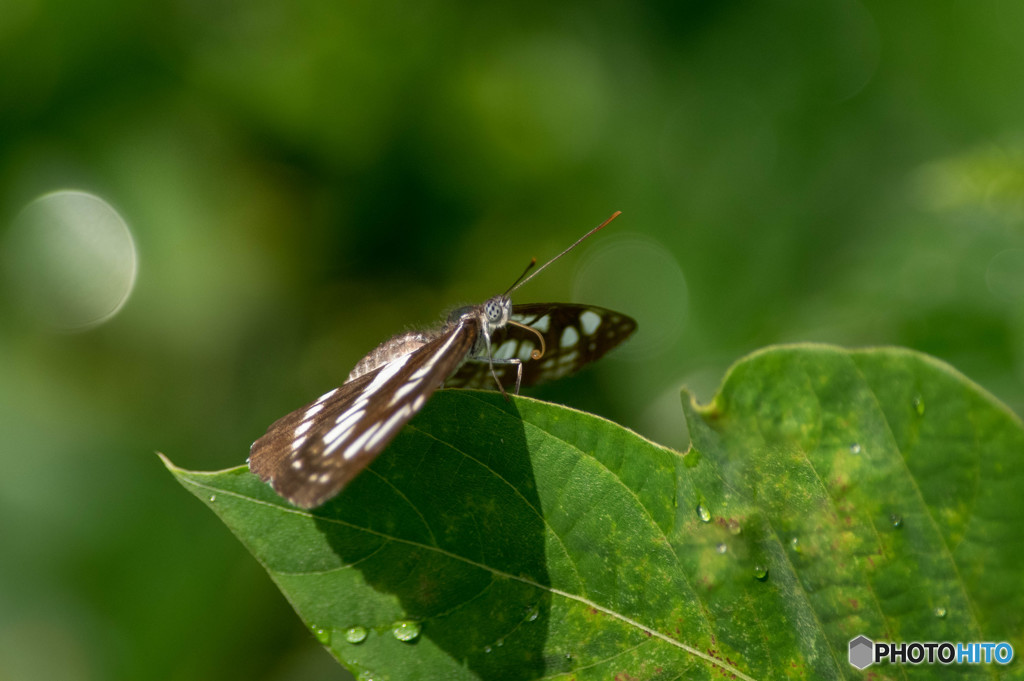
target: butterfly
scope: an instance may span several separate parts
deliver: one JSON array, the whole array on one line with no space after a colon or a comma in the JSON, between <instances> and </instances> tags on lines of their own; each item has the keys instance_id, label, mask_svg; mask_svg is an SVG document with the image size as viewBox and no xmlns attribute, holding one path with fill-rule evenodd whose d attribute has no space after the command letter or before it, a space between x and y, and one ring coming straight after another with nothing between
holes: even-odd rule
<instances>
[{"instance_id":1,"label":"butterfly","mask_svg":"<svg viewBox=\"0 0 1024 681\"><path fill-rule=\"evenodd\" d=\"M512 304L510 294L619 215L618 211L529 275L536 259L506 292L482 303L453 310L439 329L409 332L391 338L369 353L354 367L345 383L274 422L251 447L249 469L294 505L311 509L331 499L375 458L439 387L492 388L496 385L507 398L505 385L514 382L514 390L566 376L603 356L633 333L637 322L623 314L595 306L559 303Z\"/></svg>"}]
</instances>

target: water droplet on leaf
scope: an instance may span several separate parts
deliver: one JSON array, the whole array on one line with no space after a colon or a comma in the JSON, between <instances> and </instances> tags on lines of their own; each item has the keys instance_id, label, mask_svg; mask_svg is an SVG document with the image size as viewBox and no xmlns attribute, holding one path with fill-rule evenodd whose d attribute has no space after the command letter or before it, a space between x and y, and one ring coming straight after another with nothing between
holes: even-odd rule
<instances>
[{"instance_id":1,"label":"water droplet on leaf","mask_svg":"<svg viewBox=\"0 0 1024 681\"><path fill-rule=\"evenodd\" d=\"M852 454L860 454L862 450L860 443L852 443L849 447L849 449Z\"/></svg>"},{"instance_id":2,"label":"water droplet on leaf","mask_svg":"<svg viewBox=\"0 0 1024 681\"><path fill-rule=\"evenodd\" d=\"M711 513L703 504L699 504L696 509L698 516L702 522L706 523L710 522L711 518Z\"/></svg>"},{"instance_id":3,"label":"water droplet on leaf","mask_svg":"<svg viewBox=\"0 0 1024 681\"><path fill-rule=\"evenodd\" d=\"M421 626L419 623L407 620L395 622L392 626L392 633L396 639L405 642L411 642L417 639L421 632Z\"/></svg>"},{"instance_id":4,"label":"water droplet on leaf","mask_svg":"<svg viewBox=\"0 0 1024 681\"><path fill-rule=\"evenodd\" d=\"M934 615L939 618L945 618L947 614L946 608L940 606L934 609Z\"/></svg>"},{"instance_id":5,"label":"water droplet on leaf","mask_svg":"<svg viewBox=\"0 0 1024 681\"><path fill-rule=\"evenodd\" d=\"M352 626L346 630L345 635L346 641L353 644L359 644L366 640L368 634L367 629L361 626Z\"/></svg>"},{"instance_id":6,"label":"water droplet on leaf","mask_svg":"<svg viewBox=\"0 0 1024 681\"><path fill-rule=\"evenodd\" d=\"M313 625L311 628L314 635L321 644L326 645L330 644L331 636L330 631L327 629Z\"/></svg>"},{"instance_id":7,"label":"water droplet on leaf","mask_svg":"<svg viewBox=\"0 0 1024 681\"><path fill-rule=\"evenodd\" d=\"M759 564L754 567L754 576L756 580L762 581L766 581L768 574L768 567Z\"/></svg>"},{"instance_id":8,"label":"water droplet on leaf","mask_svg":"<svg viewBox=\"0 0 1024 681\"><path fill-rule=\"evenodd\" d=\"M890 522L892 527L896 529L900 529L903 524L903 516L894 513L890 515Z\"/></svg>"},{"instance_id":9,"label":"water droplet on leaf","mask_svg":"<svg viewBox=\"0 0 1024 681\"><path fill-rule=\"evenodd\" d=\"M913 398L913 405L916 412L919 416L923 416L925 412L925 405L922 396L918 395Z\"/></svg>"}]
</instances>

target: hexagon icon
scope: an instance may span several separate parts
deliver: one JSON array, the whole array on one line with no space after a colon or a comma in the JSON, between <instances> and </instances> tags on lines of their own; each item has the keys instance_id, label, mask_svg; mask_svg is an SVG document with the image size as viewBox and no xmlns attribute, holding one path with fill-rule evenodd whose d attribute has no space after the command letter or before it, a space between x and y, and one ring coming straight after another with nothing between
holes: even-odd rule
<instances>
[{"instance_id":1,"label":"hexagon icon","mask_svg":"<svg viewBox=\"0 0 1024 681\"><path fill-rule=\"evenodd\" d=\"M853 666L862 670L873 663L873 641L862 635L860 635L849 642L849 663Z\"/></svg>"}]
</instances>

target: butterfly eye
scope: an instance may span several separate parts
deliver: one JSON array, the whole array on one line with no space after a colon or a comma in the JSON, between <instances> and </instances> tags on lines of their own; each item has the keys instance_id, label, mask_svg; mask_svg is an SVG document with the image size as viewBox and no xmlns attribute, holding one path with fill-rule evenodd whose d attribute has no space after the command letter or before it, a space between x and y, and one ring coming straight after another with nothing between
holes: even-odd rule
<instances>
[{"instance_id":1,"label":"butterfly eye","mask_svg":"<svg viewBox=\"0 0 1024 681\"><path fill-rule=\"evenodd\" d=\"M489 322L492 323L497 323L501 321L503 317L503 306L501 301L496 299L490 299L485 304L485 313Z\"/></svg>"}]
</instances>

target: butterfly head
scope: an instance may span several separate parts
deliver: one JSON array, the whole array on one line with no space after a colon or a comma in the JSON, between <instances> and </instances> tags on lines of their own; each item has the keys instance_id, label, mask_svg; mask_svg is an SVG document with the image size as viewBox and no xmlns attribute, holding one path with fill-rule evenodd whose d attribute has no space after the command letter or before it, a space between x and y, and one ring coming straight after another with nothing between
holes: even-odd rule
<instances>
[{"instance_id":1,"label":"butterfly head","mask_svg":"<svg viewBox=\"0 0 1024 681\"><path fill-rule=\"evenodd\" d=\"M484 334L489 337L494 331L507 325L510 319L512 303L510 297L506 295L498 295L489 299L481 305L461 307L452 311L449 316L449 322L453 323L466 319L472 319L480 325Z\"/></svg>"},{"instance_id":2,"label":"butterfly head","mask_svg":"<svg viewBox=\"0 0 1024 681\"><path fill-rule=\"evenodd\" d=\"M511 313L511 299L506 295L500 295L487 300L484 304L484 315L487 325L489 334L498 328L502 328L508 323Z\"/></svg>"}]
</instances>

